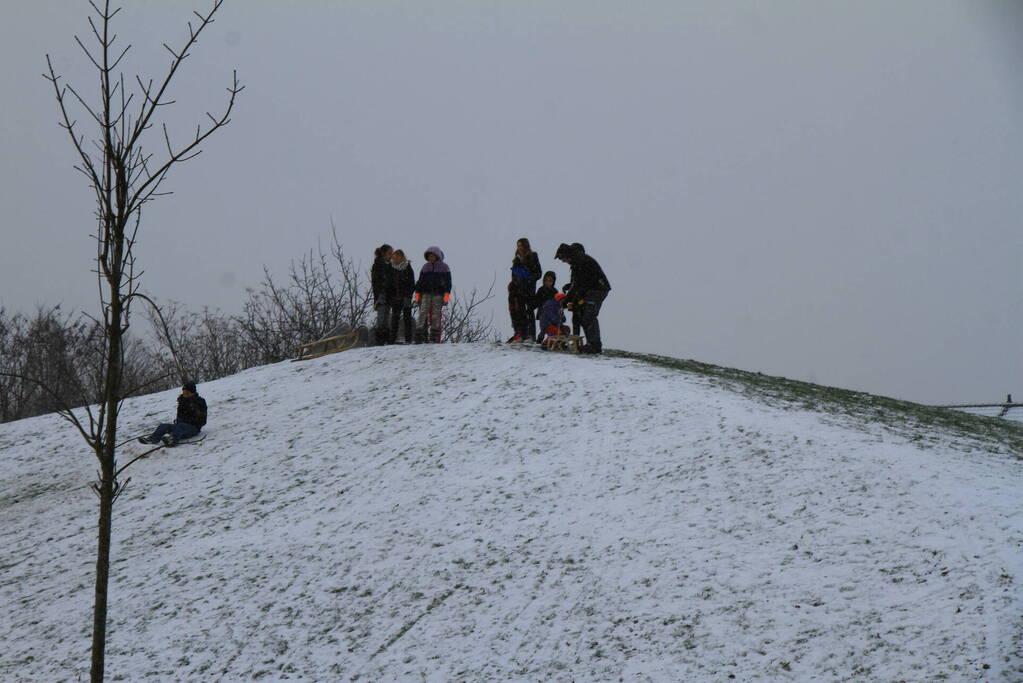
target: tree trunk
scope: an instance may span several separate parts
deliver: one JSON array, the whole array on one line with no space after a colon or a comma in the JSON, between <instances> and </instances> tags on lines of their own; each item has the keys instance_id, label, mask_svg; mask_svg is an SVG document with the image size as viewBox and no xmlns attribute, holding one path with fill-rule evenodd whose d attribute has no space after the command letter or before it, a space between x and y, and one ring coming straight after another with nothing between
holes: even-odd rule
<instances>
[{"instance_id":1,"label":"tree trunk","mask_svg":"<svg viewBox=\"0 0 1023 683\"><path fill-rule=\"evenodd\" d=\"M123 236L123 231L119 225L114 227L113 248L116 259L107 276L110 292L110 303L106 322L108 343L104 397L106 421L103 441L97 447L101 470L101 479L98 490L100 509L96 571L91 679L92 683L101 683L104 679L108 592L113 506L117 491L115 449L117 441L118 411L121 391L123 328L122 294L120 290Z\"/></svg>"},{"instance_id":2,"label":"tree trunk","mask_svg":"<svg viewBox=\"0 0 1023 683\"><path fill-rule=\"evenodd\" d=\"M102 481L99 486L100 510L98 529L98 547L97 552L91 672L91 682L98 683L104 680L108 592L112 527L112 514L114 491L113 468L108 468L104 462Z\"/></svg>"}]
</instances>

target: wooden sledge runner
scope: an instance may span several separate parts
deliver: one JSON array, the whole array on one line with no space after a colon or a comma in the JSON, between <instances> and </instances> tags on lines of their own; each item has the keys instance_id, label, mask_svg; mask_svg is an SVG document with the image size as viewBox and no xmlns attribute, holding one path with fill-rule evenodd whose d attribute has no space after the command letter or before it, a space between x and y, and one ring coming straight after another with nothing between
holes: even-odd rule
<instances>
[{"instance_id":1,"label":"wooden sledge runner","mask_svg":"<svg viewBox=\"0 0 1023 683\"><path fill-rule=\"evenodd\" d=\"M561 336L552 336L544 339L544 343L549 351L578 354L581 354L582 337L577 335L563 335Z\"/></svg>"},{"instance_id":2,"label":"wooden sledge runner","mask_svg":"<svg viewBox=\"0 0 1023 683\"><path fill-rule=\"evenodd\" d=\"M312 359L353 349L366 341L366 332L364 328L354 331L303 344L296 347L297 357L292 362Z\"/></svg>"}]
</instances>

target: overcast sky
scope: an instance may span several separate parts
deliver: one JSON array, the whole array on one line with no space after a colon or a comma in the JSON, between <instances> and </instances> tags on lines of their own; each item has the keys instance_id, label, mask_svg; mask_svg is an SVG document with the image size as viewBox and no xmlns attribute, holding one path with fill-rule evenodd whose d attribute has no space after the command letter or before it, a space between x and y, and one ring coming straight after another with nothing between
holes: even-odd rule
<instances>
[{"instance_id":1,"label":"overcast sky","mask_svg":"<svg viewBox=\"0 0 1023 683\"><path fill-rule=\"evenodd\" d=\"M601 316L606 346L670 355L931 403L1023 399L1023 3L1013 0L785 1L554 1L229 0L179 74L166 115L172 131L182 136L209 111L222 110L233 68L245 85L231 123L167 180L175 194L148 206L138 248L148 294L235 313L266 265L276 272L329 236L332 217L346 248L369 268L373 248L383 240L408 251L418 267L425 247L436 243L446 251L457 289L486 288L496 279L495 323L510 335L503 293L516 238L526 235L563 282L568 269L552 259L557 243L580 241L603 266L614 287ZM72 36L88 37L88 2L75 0L7 3L0 31L0 305L25 312L42 303L96 311L92 195L80 174L43 72L47 52L67 79L88 93L95 80ZM211 3L131 0L114 21L120 44L133 43L124 71L156 78L169 63L161 43L180 44L191 9L207 10Z\"/></svg>"}]
</instances>

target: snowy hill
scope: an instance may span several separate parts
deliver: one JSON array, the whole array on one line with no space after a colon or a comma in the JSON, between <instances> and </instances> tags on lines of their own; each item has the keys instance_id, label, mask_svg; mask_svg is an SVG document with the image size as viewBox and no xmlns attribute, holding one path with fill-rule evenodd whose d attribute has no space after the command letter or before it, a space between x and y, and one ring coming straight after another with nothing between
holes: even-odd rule
<instances>
[{"instance_id":1,"label":"snowy hill","mask_svg":"<svg viewBox=\"0 0 1023 683\"><path fill-rule=\"evenodd\" d=\"M115 508L108 676L114 680L600 680L1022 680L1023 674L1022 429L969 415L947 420L896 402L663 359L569 357L480 344L355 350L307 362L257 368L199 387L212 409L205 443L158 453L131 466L132 483ZM97 469L78 435L52 415L0 426L0 601L9 612L0 625L0 679L57 681L87 676L97 507L86 485ZM125 436L172 416L176 391L129 401L122 419ZM122 464L141 445L125 446Z\"/></svg>"}]
</instances>

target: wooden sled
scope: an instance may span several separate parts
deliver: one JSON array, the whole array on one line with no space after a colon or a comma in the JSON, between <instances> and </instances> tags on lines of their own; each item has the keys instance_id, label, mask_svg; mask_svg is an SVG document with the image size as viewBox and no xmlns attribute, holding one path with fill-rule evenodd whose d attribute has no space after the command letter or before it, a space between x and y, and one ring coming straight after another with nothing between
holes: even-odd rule
<instances>
[{"instance_id":1,"label":"wooden sled","mask_svg":"<svg viewBox=\"0 0 1023 683\"><path fill-rule=\"evenodd\" d=\"M365 344L368 335L364 328L357 330L296 346L297 357L292 362L312 359L352 349Z\"/></svg>"},{"instance_id":2,"label":"wooden sled","mask_svg":"<svg viewBox=\"0 0 1023 683\"><path fill-rule=\"evenodd\" d=\"M578 354L581 353L582 337L575 335L564 335L562 336L552 336L544 339L544 343L549 351Z\"/></svg>"}]
</instances>

